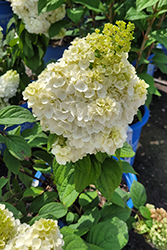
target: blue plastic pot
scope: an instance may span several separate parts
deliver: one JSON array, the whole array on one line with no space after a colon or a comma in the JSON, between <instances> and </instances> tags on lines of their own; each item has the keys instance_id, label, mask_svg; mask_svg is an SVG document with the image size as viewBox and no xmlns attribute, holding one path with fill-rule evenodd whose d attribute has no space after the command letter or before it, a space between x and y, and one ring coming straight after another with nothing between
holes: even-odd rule
<instances>
[{"instance_id":1,"label":"blue plastic pot","mask_svg":"<svg viewBox=\"0 0 167 250\"><path fill-rule=\"evenodd\" d=\"M26 129L32 129L34 125L34 123L24 122L26 123L20 124L21 128L20 132L22 132ZM5 148L6 150L6 145L4 143L0 143L0 152L1 150L0 154L3 155ZM25 103L20 105L20 106L29 110L30 111L33 109L28 108L27 102ZM14 125L9 127L4 131L8 131L7 132L17 127L19 125ZM0 131L3 131L5 126L4 125L0 125Z\"/></svg>"},{"instance_id":2,"label":"blue plastic pot","mask_svg":"<svg viewBox=\"0 0 167 250\"><path fill-rule=\"evenodd\" d=\"M132 146L134 152L136 153L137 149L138 141L139 143L140 136L142 129L142 128L147 122L149 118L149 110L144 104L143 108L144 106L144 114L142 118L142 121L141 122L139 121L136 123L132 125L130 125L130 127L132 130L132 132L130 136L132 138L128 138L130 142L129 144ZM130 165L133 165L135 157L135 156L131 158L125 158L126 161L130 163Z\"/></svg>"},{"instance_id":3,"label":"blue plastic pot","mask_svg":"<svg viewBox=\"0 0 167 250\"><path fill-rule=\"evenodd\" d=\"M64 50L68 48L68 45L64 46L59 46L53 47L49 45L47 48L44 58L43 58L46 65L49 61L53 60L56 61L61 58L64 52Z\"/></svg>"},{"instance_id":4,"label":"blue plastic pot","mask_svg":"<svg viewBox=\"0 0 167 250\"><path fill-rule=\"evenodd\" d=\"M7 25L9 21L13 16L13 12L11 7L10 2L4 1L0 1L0 25L3 29L2 33L5 35L6 33Z\"/></svg>"},{"instance_id":5,"label":"blue plastic pot","mask_svg":"<svg viewBox=\"0 0 167 250\"><path fill-rule=\"evenodd\" d=\"M134 180L137 181L137 178L135 174L129 173L123 173L122 177L126 183L129 190L130 192L130 189ZM32 186L35 187L40 186L41 188L42 184L39 180L33 179ZM45 180L45 178L40 171L37 171L35 175L35 177L41 179L41 180ZM127 202L127 206L131 209L133 208L133 203L131 199L131 197ZM116 157L113 158L117 159Z\"/></svg>"}]
</instances>

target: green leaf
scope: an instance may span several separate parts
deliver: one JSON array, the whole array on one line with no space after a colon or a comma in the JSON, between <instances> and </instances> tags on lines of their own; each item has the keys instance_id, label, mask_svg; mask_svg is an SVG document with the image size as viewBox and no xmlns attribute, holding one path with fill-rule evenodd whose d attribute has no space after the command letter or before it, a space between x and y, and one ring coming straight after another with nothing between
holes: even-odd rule
<instances>
[{"instance_id":1,"label":"green leaf","mask_svg":"<svg viewBox=\"0 0 167 250\"><path fill-rule=\"evenodd\" d=\"M85 191L85 192L80 194L79 198L79 202L80 206L84 207L85 206L89 205L92 201L96 199L97 195L97 191Z\"/></svg>"},{"instance_id":2,"label":"green leaf","mask_svg":"<svg viewBox=\"0 0 167 250\"><path fill-rule=\"evenodd\" d=\"M45 164L39 163L37 163L33 165L33 167L36 171L40 171L42 173L51 173L51 167Z\"/></svg>"},{"instance_id":3,"label":"green leaf","mask_svg":"<svg viewBox=\"0 0 167 250\"><path fill-rule=\"evenodd\" d=\"M124 161L122 161L122 169L123 173L127 173L138 174L134 169L128 162Z\"/></svg>"},{"instance_id":4,"label":"green leaf","mask_svg":"<svg viewBox=\"0 0 167 250\"><path fill-rule=\"evenodd\" d=\"M8 180L7 178L6 180L6 178L2 176L0 179L0 190L2 188L7 184Z\"/></svg>"},{"instance_id":5,"label":"green leaf","mask_svg":"<svg viewBox=\"0 0 167 250\"><path fill-rule=\"evenodd\" d=\"M113 204L110 204L106 203L102 208L100 212L101 216L101 217L100 221L104 221L111 220L115 217L119 218L121 220L126 221L129 217L131 213L131 211L127 206L125 207L121 207L117 205Z\"/></svg>"},{"instance_id":6,"label":"green leaf","mask_svg":"<svg viewBox=\"0 0 167 250\"><path fill-rule=\"evenodd\" d=\"M47 152L43 150L37 150L39 151L35 151L33 152L33 156L35 156L37 158L42 160L46 162L51 166L52 164L52 155Z\"/></svg>"},{"instance_id":7,"label":"green leaf","mask_svg":"<svg viewBox=\"0 0 167 250\"><path fill-rule=\"evenodd\" d=\"M30 187L32 183L33 179L33 178L27 175L20 171L18 174L19 178L24 184L26 187ZM28 168L24 167L24 171L31 175L32 175L32 173Z\"/></svg>"},{"instance_id":8,"label":"green leaf","mask_svg":"<svg viewBox=\"0 0 167 250\"><path fill-rule=\"evenodd\" d=\"M6 107L0 110L0 124L5 125L11 125L9 126L20 124L27 122L33 123L34 121L35 123L35 119L32 113L27 109L23 108L19 106L13 105Z\"/></svg>"},{"instance_id":9,"label":"green leaf","mask_svg":"<svg viewBox=\"0 0 167 250\"><path fill-rule=\"evenodd\" d=\"M64 217L67 213L67 208L65 208L63 204L56 202L50 202L52 203L45 204L39 211L38 215L49 214L55 215L53 216L57 219Z\"/></svg>"},{"instance_id":10,"label":"green leaf","mask_svg":"<svg viewBox=\"0 0 167 250\"><path fill-rule=\"evenodd\" d=\"M153 223L152 218L151 220L147 220L145 221L148 227L151 228L152 228Z\"/></svg>"},{"instance_id":11,"label":"green leaf","mask_svg":"<svg viewBox=\"0 0 167 250\"><path fill-rule=\"evenodd\" d=\"M147 197L145 189L143 185L137 181L133 181L130 191L130 196L134 205L134 208L135 206L138 210L139 208L139 207L144 205L146 202L147 201Z\"/></svg>"},{"instance_id":12,"label":"green leaf","mask_svg":"<svg viewBox=\"0 0 167 250\"><path fill-rule=\"evenodd\" d=\"M70 207L76 199L79 194L79 192L77 192L75 188L74 177L74 169L72 164L70 163L65 164L67 165L59 165L54 159L53 166L53 173L55 178L55 182L57 186L57 188L59 195L60 199L66 207Z\"/></svg>"},{"instance_id":13,"label":"green leaf","mask_svg":"<svg viewBox=\"0 0 167 250\"><path fill-rule=\"evenodd\" d=\"M153 60L153 64L155 62L159 63L163 63L166 64L167 62L167 54L166 56L163 52L161 53L156 53L156 55L154 55Z\"/></svg>"},{"instance_id":14,"label":"green leaf","mask_svg":"<svg viewBox=\"0 0 167 250\"><path fill-rule=\"evenodd\" d=\"M93 227L93 225L97 224L100 219L101 216L100 213L99 209L96 206L95 208L87 210L80 218L76 224L69 225L71 226L69 227L73 229L74 230L78 230L76 231L85 229L88 231L89 231L89 229Z\"/></svg>"},{"instance_id":15,"label":"green leaf","mask_svg":"<svg viewBox=\"0 0 167 250\"><path fill-rule=\"evenodd\" d=\"M49 202L54 202L56 198L57 199L58 198L58 194L55 192L45 192L33 200L29 208L31 212L32 211L34 213L38 213L39 209L40 209L46 204L51 203Z\"/></svg>"},{"instance_id":16,"label":"green leaf","mask_svg":"<svg viewBox=\"0 0 167 250\"><path fill-rule=\"evenodd\" d=\"M10 135L15 135L13 134L17 135L20 135L21 127L22 126L17 126L17 127L13 129L8 131L9 136Z\"/></svg>"},{"instance_id":17,"label":"green leaf","mask_svg":"<svg viewBox=\"0 0 167 250\"><path fill-rule=\"evenodd\" d=\"M69 25L70 21L65 19L64 20L58 21L52 24L49 29L49 37L51 38L59 34L62 28L64 28Z\"/></svg>"},{"instance_id":18,"label":"green leaf","mask_svg":"<svg viewBox=\"0 0 167 250\"><path fill-rule=\"evenodd\" d=\"M87 8L96 12L105 12L105 9L103 5L100 0L96 0L92 1L88 0L73 0L74 3L78 3L86 6Z\"/></svg>"},{"instance_id":19,"label":"green leaf","mask_svg":"<svg viewBox=\"0 0 167 250\"><path fill-rule=\"evenodd\" d=\"M124 146L121 148L120 157L124 158L127 157L127 158L132 157L136 154L135 153L133 150L132 146L130 145L126 142L122 145Z\"/></svg>"},{"instance_id":20,"label":"green leaf","mask_svg":"<svg viewBox=\"0 0 167 250\"><path fill-rule=\"evenodd\" d=\"M154 30L150 35L151 38L155 39L155 41L159 42L157 43L163 44L167 49L167 28L164 29Z\"/></svg>"},{"instance_id":21,"label":"green leaf","mask_svg":"<svg viewBox=\"0 0 167 250\"><path fill-rule=\"evenodd\" d=\"M157 63L155 63L157 67L161 70L162 73L166 74L167 70L167 65L159 63L155 62ZM158 92L159 92L159 91L158 90Z\"/></svg>"},{"instance_id":22,"label":"green leaf","mask_svg":"<svg viewBox=\"0 0 167 250\"><path fill-rule=\"evenodd\" d=\"M162 7L167 5L167 0L159 0L158 4L158 8L162 9Z\"/></svg>"},{"instance_id":23,"label":"green leaf","mask_svg":"<svg viewBox=\"0 0 167 250\"><path fill-rule=\"evenodd\" d=\"M31 187L27 189L26 189L23 194L23 198L24 197L34 196L32 197L34 198L42 194L43 192L43 188L39 187Z\"/></svg>"},{"instance_id":24,"label":"green leaf","mask_svg":"<svg viewBox=\"0 0 167 250\"><path fill-rule=\"evenodd\" d=\"M8 169L12 171L13 173L17 175L19 172L19 170L21 166L20 161L13 156L9 151L10 150L5 149L3 157L3 159Z\"/></svg>"},{"instance_id":25,"label":"green leaf","mask_svg":"<svg viewBox=\"0 0 167 250\"><path fill-rule=\"evenodd\" d=\"M70 212L68 212L66 216L66 222L67 226L73 223L73 222L75 218L74 213Z\"/></svg>"},{"instance_id":26,"label":"green leaf","mask_svg":"<svg viewBox=\"0 0 167 250\"><path fill-rule=\"evenodd\" d=\"M128 232L127 228L126 223L122 221L115 217L112 220L101 222L97 224L93 227L91 229L88 233L87 240L89 243L94 244L106 250L112 250L110 249L119 250L121 249L127 244L128 240Z\"/></svg>"},{"instance_id":27,"label":"green leaf","mask_svg":"<svg viewBox=\"0 0 167 250\"><path fill-rule=\"evenodd\" d=\"M100 163L95 157L87 155L87 156L80 160L79 160L74 164L75 168L74 178L75 182L75 187L78 192L82 192L84 188L86 188L88 185L93 184L97 181L100 175L101 171L101 165Z\"/></svg>"},{"instance_id":28,"label":"green leaf","mask_svg":"<svg viewBox=\"0 0 167 250\"><path fill-rule=\"evenodd\" d=\"M136 5L138 13L139 12L142 10L151 6L151 7L156 4L159 0L136 0Z\"/></svg>"},{"instance_id":29,"label":"green leaf","mask_svg":"<svg viewBox=\"0 0 167 250\"><path fill-rule=\"evenodd\" d=\"M4 137L1 133L0 136L0 141L1 143L5 143L5 135Z\"/></svg>"},{"instance_id":30,"label":"green leaf","mask_svg":"<svg viewBox=\"0 0 167 250\"><path fill-rule=\"evenodd\" d=\"M6 135L5 142L7 147L10 153L15 157L20 160L24 160L25 157L31 157L31 149L27 142L23 137L16 135L8 135L7 137Z\"/></svg>"},{"instance_id":31,"label":"green leaf","mask_svg":"<svg viewBox=\"0 0 167 250\"><path fill-rule=\"evenodd\" d=\"M127 192L123 191L119 186L118 188L116 188L114 192L112 197L111 202L119 206L124 207L126 206L126 202L129 197Z\"/></svg>"},{"instance_id":32,"label":"green leaf","mask_svg":"<svg viewBox=\"0 0 167 250\"><path fill-rule=\"evenodd\" d=\"M58 136L55 134L49 134L47 144L47 149L49 152L52 147L52 145L56 140Z\"/></svg>"},{"instance_id":33,"label":"green leaf","mask_svg":"<svg viewBox=\"0 0 167 250\"><path fill-rule=\"evenodd\" d=\"M25 217L27 214L26 206L23 200L19 200L19 201L16 206L16 207Z\"/></svg>"},{"instance_id":34,"label":"green leaf","mask_svg":"<svg viewBox=\"0 0 167 250\"><path fill-rule=\"evenodd\" d=\"M75 24L78 24L81 19L82 16L84 12L84 10L82 6L76 9L75 8L73 9L68 8L66 9L67 15Z\"/></svg>"},{"instance_id":35,"label":"green leaf","mask_svg":"<svg viewBox=\"0 0 167 250\"><path fill-rule=\"evenodd\" d=\"M63 4L64 0L39 0L38 3L38 14L44 13L45 12L52 11L58 8Z\"/></svg>"},{"instance_id":36,"label":"green leaf","mask_svg":"<svg viewBox=\"0 0 167 250\"><path fill-rule=\"evenodd\" d=\"M103 163L106 158L108 157L107 153L98 152L98 154L97 152L95 156L97 160L101 163Z\"/></svg>"},{"instance_id":37,"label":"green leaf","mask_svg":"<svg viewBox=\"0 0 167 250\"><path fill-rule=\"evenodd\" d=\"M146 13L142 11L138 12L137 9L136 9L133 7L131 7L127 12L125 18L125 20L129 20L131 21L145 19L149 17L149 15L145 14Z\"/></svg>"},{"instance_id":38,"label":"green leaf","mask_svg":"<svg viewBox=\"0 0 167 250\"><path fill-rule=\"evenodd\" d=\"M120 165L117 161L112 158L106 158L106 159L103 163L101 169L101 173L99 178L96 183L96 186L97 188L107 200L110 200L114 191L119 185L121 181L122 175L122 169Z\"/></svg>"},{"instance_id":39,"label":"green leaf","mask_svg":"<svg viewBox=\"0 0 167 250\"><path fill-rule=\"evenodd\" d=\"M146 207L144 206L140 206L139 209L139 211L144 218L150 220L151 218L151 214L150 210Z\"/></svg>"}]
</instances>

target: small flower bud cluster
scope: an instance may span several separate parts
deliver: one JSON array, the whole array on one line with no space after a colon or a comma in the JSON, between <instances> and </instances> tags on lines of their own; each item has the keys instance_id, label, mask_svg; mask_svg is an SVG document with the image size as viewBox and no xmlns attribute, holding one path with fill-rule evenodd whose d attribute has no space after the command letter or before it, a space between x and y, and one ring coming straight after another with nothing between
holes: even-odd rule
<instances>
[{"instance_id":1,"label":"small flower bud cluster","mask_svg":"<svg viewBox=\"0 0 167 250\"><path fill-rule=\"evenodd\" d=\"M16 70L8 70L4 75L0 76L0 108L2 108L9 105L9 99L14 96L16 95L17 89L19 85L19 81L20 81L19 75Z\"/></svg>"},{"instance_id":2,"label":"small flower bud cluster","mask_svg":"<svg viewBox=\"0 0 167 250\"><path fill-rule=\"evenodd\" d=\"M137 77L134 67L127 60L130 43L133 37L132 34L133 26L130 22L126 27L125 22L121 21L116 25L106 24L102 33L97 30L83 38L76 38L68 49L64 51L63 57L58 62L49 64L45 70L40 74L38 80L30 84L23 93L24 99L28 100L28 104L33 110L34 114L40 121L43 131L49 131L53 134L57 134L58 136L52 146L52 152L56 157L57 162L61 164L71 161L75 162L88 154L95 154L100 151L112 155L117 148L121 148L126 139L127 125L132 122L133 117L136 113L139 106L145 103L148 85Z\"/></svg>"},{"instance_id":3,"label":"small flower bud cluster","mask_svg":"<svg viewBox=\"0 0 167 250\"><path fill-rule=\"evenodd\" d=\"M15 219L13 216L12 212L11 212L7 209L5 209L5 205L4 204L0 204L0 249L4 249L5 246L7 242L13 238L17 234L17 230L20 223L20 221Z\"/></svg>"},{"instance_id":4,"label":"small flower bud cluster","mask_svg":"<svg viewBox=\"0 0 167 250\"><path fill-rule=\"evenodd\" d=\"M14 13L17 14L20 19L24 22L25 26L25 27L29 33L42 34L44 34L48 36L48 31L51 25L52 24L58 21L63 19L65 16L65 5L60 6L60 7L55 10L43 13L39 15L38 14L38 0L11 0L11 5ZM64 28L61 31L61 35L64 36L65 32ZM60 36L58 34L57 40Z\"/></svg>"},{"instance_id":5,"label":"small flower bud cluster","mask_svg":"<svg viewBox=\"0 0 167 250\"><path fill-rule=\"evenodd\" d=\"M154 205L148 204L146 204L146 206L149 210L151 214L151 225L148 224L147 220L143 219L140 218L138 221L133 224L133 226L136 232L144 235L145 239L148 243L150 243L155 246L158 250L166 250L167 248L167 212L162 208L157 208L155 209Z\"/></svg>"},{"instance_id":6,"label":"small flower bud cluster","mask_svg":"<svg viewBox=\"0 0 167 250\"><path fill-rule=\"evenodd\" d=\"M32 226L28 225L25 223L20 225L18 229L18 234L13 239L9 241L4 250L62 250L62 247L64 244L62 237L58 228L57 221L55 221L51 219L45 219L41 218L39 221L35 221L35 222Z\"/></svg>"}]
</instances>

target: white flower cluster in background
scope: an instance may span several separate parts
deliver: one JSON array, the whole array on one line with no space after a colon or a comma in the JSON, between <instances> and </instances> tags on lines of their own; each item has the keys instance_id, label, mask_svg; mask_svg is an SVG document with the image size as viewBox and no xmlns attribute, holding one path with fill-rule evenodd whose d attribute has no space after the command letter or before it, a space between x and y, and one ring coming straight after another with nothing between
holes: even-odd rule
<instances>
[{"instance_id":1,"label":"white flower cluster in background","mask_svg":"<svg viewBox=\"0 0 167 250\"><path fill-rule=\"evenodd\" d=\"M44 34L48 36L48 30L52 24L58 21L63 19L65 16L66 11L65 10L65 5L60 6L60 7L55 10L43 13L39 15L38 14L38 0L10 0L12 8L14 13L17 14L20 19L24 22L25 26L25 27L29 33L42 34ZM60 32L61 36L64 36L65 32L66 31L62 28ZM58 34L57 39L60 37Z\"/></svg>"},{"instance_id":2,"label":"white flower cluster in background","mask_svg":"<svg viewBox=\"0 0 167 250\"><path fill-rule=\"evenodd\" d=\"M59 229L57 225L57 221L55 221L51 219L45 219L41 218L39 221L35 221L35 223L31 226L25 223L20 225L18 229L18 234L11 240L7 243L5 248L3 249L6 250L62 250L62 246L64 245L64 242L62 238L63 237L60 233Z\"/></svg>"},{"instance_id":3,"label":"white flower cluster in background","mask_svg":"<svg viewBox=\"0 0 167 250\"><path fill-rule=\"evenodd\" d=\"M34 114L40 122L43 130L58 135L57 139L52 146L52 152L56 157L57 163L64 164L70 161L74 162L82 158L88 154L95 154L100 151L112 155L117 148L121 148L126 139L126 135L127 125L132 122L133 118L137 111L139 106L145 103L148 85L136 75L135 68L131 65L127 59L131 43L129 42L133 39L132 32L134 27L130 22L127 26L123 21L118 21L116 25L106 24L102 33L100 35L99 30L84 38L76 38L68 49L64 51L63 57L58 62L49 64L45 70L40 74L38 80L30 84L23 93L24 99L28 101L28 106L32 108Z\"/></svg>"},{"instance_id":4,"label":"white flower cluster in background","mask_svg":"<svg viewBox=\"0 0 167 250\"><path fill-rule=\"evenodd\" d=\"M4 75L0 76L0 109L2 109L4 107L9 105L9 99L16 95L17 89L19 85L20 78L19 75L16 70L8 70Z\"/></svg>"},{"instance_id":5,"label":"white flower cluster in background","mask_svg":"<svg viewBox=\"0 0 167 250\"><path fill-rule=\"evenodd\" d=\"M14 216L13 218L13 213L11 212L7 209L5 209L5 205L4 204L0 204L0 249L4 249L5 246L7 242L13 238L17 234L17 230L20 223L20 221L19 220L15 220Z\"/></svg>"}]
</instances>

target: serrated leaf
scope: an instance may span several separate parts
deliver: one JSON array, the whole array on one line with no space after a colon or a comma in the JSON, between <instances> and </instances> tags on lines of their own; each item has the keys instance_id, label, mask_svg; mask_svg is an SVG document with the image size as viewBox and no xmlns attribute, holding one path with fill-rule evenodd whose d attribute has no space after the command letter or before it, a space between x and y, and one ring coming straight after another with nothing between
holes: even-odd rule
<instances>
[{"instance_id":1,"label":"serrated leaf","mask_svg":"<svg viewBox=\"0 0 167 250\"><path fill-rule=\"evenodd\" d=\"M12 172L17 175L19 172L19 170L21 166L20 161L11 154L8 149L5 149L3 157L3 159L8 169L12 171L10 172Z\"/></svg>"},{"instance_id":2,"label":"serrated leaf","mask_svg":"<svg viewBox=\"0 0 167 250\"><path fill-rule=\"evenodd\" d=\"M52 164L52 155L47 152L43 150L37 150L39 151L35 151L33 152L33 156L34 156L39 159L41 159L46 162L51 166Z\"/></svg>"},{"instance_id":3,"label":"serrated leaf","mask_svg":"<svg viewBox=\"0 0 167 250\"><path fill-rule=\"evenodd\" d=\"M32 197L34 198L40 195L44 192L43 189L44 188L38 187L31 187L27 189L26 189L23 194L23 198L24 197L34 196Z\"/></svg>"},{"instance_id":4,"label":"serrated leaf","mask_svg":"<svg viewBox=\"0 0 167 250\"><path fill-rule=\"evenodd\" d=\"M20 171L18 174L19 178L24 184L26 187L30 187L33 180L33 178ZM24 167L24 171L31 175L32 175L32 173L28 168Z\"/></svg>"},{"instance_id":5,"label":"serrated leaf","mask_svg":"<svg viewBox=\"0 0 167 250\"><path fill-rule=\"evenodd\" d=\"M139 209L139 211L144 218L150 220L151 218L151 214L150 210L146 207L144 206L140 206Z\"/></svg>"},{"instance_id":6,"label":"serrated leaf","mask_svg":"<svg viewBox=\"0 0 167 250\"><path fill-rule=\"evenodd\" d=\"M38 3L38 14L43 13L50 11L52 11L58 8L63 4L64 0L39 0Z\"/></svg>"},{"instance_id":7,"label":"serrated leaf","mask_svg":"<svg viewBox=\"0 0 167 250\"><path fill-rule=\"evenodd\" d=\"M120 165L117 161L112 158L106 158L102 165L101 169L101 173L99 178L96 183L96 186L97 188L107 200L110 200L114 191L119 185L121 181L122 175L122 169Z\"/></svg>"},{"instance_id":8,"label":"serrated leaf","mask_svg":"<svg viewBox=\"0 0 167 250\"><path fill-rule=\"evenodd\" d=\"M156 4L159 0L136 0L136 7L138 12L142 11L142 10L151 6L151 7Z\"/></svg>"},{"instance_id":9,"label":"serrated leaf","mask_svg":"<svg viewBox=\"0 0 167 250\"><path fill-rule=\"evenodd\" d=\"M27 109L23 108L19 106L13 105L6 107L0 110L0 124L5 125L14 125L21 124L26 122L30 122L31 123L35 122L35 119L32 113Z\"/></svg>"},{"instance_id":10,"label":"serrated leaf","mask_svg":"<svg viewBox=\"0 0 167 250\"><path fill-rule=\"evenodd\" d=\"M25 157L28 157L28 159L31 155L31 149L26 140L20 136L16 135L9 135L5 137L5 142L8 149L11 154L15 157L20 160L24 160Z\"/></svg>"},{"instance_id":11,"label":"serrated leaf","mask_svg":"<svg viewBox=\"0 0 167 250\"><path fill-rule=\"evenodd\" d=\"M97 181L101 173L101 166L100 162L94 157L92 155L90 159L90 156L87 156L80 160L79 160L74 164L75 168L74 179L75 183L75 187L78 192L82 192L88 185L93 184Z\"/></svg>"},{"instance_id":12,"label":"serrated leaf","mask_svg":"<svg viewBox=\"0 0 167 250\"><path fill-rule=\"evenodd\" d=\"M79 194L79 192L77 192L75 188L74 177L74 168L72 164L73 163L68 163L65 165L61 165L56 162L56 160L54 160L53 165L53 172L55 180L56 186L57 184L57 188L59 195L60 199L66 207L67 207L71 206L76 199Z\"/></svg>"},{"instance_id":13,"label":"serrated leaf","mask_svg":"<svg viewBox=\"0 0 167 250\"><path fill-rule=\"evenodd\" d=\"M85 206L91 203L92 201L96 199L97 195L97 191L85 191L85 192L80 194L79 198L79 202L80 206L84 207Z\"/></svg>"},{"instance_id":14,"label":"serrated leaf","mask_svg":"<svg viewBox=\"0 0 167 250\"><path fill-rule=\"evenodd\" d=\"M102 249L109 250L113 249L115 250L119 250L121 249L127 244L128 240L128 230L125 222L122 221L115 217L112 220L101 222L97 224L93 227L91 229L88 233L87 237L87 241L92 244L94 244L101 247Z\"/></svg>"},{"instance_id":15,"label":"serrated leaf","mask_svg":"<svg viewBox=\"0 0 167 250\"><path fill-rule=\"evenodd\" d=\"M125 20L129 20L131 21L144 19L149 17L149 15L145 14L146 13L142 11L138 12L136 8L132 7L127 11L125 18Z\"/></svg>"},{"instance_id":16,"label":"serrated leaf","mask_svg":"<svg viewBox=\"0 0 167 250\"><path fill-rule=\"evenodd\" d=\"M62 204L57 202L50 202L52 203L45 204L39 211L38 215L49 214L55 215L53 216L57 219L64 217L67 213L67 208L64 208L66 207Z\"/></svg>"},{"instance_id":17,"label":"serrated leaf","mask_svg":"<svg viewBox=\"0 0 167 250\"><path fill-rule=\"evenodd\" d=\"M52 145L56 140L58 136L55 134L49 134L47 144L47 149L49 152L52 147Z\"/></svg>"},{"instance_id":18,"label":"serrated leaf","mask_svg":"<svg viewBox=\"0 0 167 250\"><path fill-rule=\"evenodd\" d=\"M73 230L77 230L77 234L78 232L79 231L85 229L88 231L89 231L89 229L93 227L93 225L97 224L100 219L101 216L100 213L99 209L96 206L95 208L87 210L80 218L76 224L73 224L68 227L72 228Z\"/></svg>"},{"instance_id":19,"label":"serrated leaf","mask_svg":"<svg viewBox=\"0 0 167 250\"><path fill-rule=\"evenodd\" d=\"M96 0L97 1L83 0L73 0L74 3L78 3L86 6L87 8L96 12L105 12L105 9L102 3L100 2L102 1Z\"/></svg>"},{"instance_id":20,"label":"serrated leaf","mask_svg":"<svg viewBox=\"0 0 167 250\"><path fill-rule=\"evenodd\" d=\"M34 212L32 213L37 213L41 207L42 208L45 204L49 204L47 203L53 202L58 198L58 194L55 192L44 192L44 193L33 200L30 206L30 211Z\"/></svg>"},{"instance_id":21,"label":"serrated leaf","mask_svg":"<svg viewBox=\"0 0 167 250\"><path fill-rule=\"evenodd\" d=\"M126 142L122 145L124 146L121 148L120 155L121 158L125 158L128 157L126 158L132 157L136 154L135 153L133 150L132 146Z\"/></svg>"},{"instance_id":22,"label":"serrated leaf","mask_svg":"<svg viewBox=\"0 0 167 250\"><path fill-rule=\"evenodd\" d=\"M139 209L139 207L144 205L146 203L147 199L147 197L145 189L143 185L137 181L133 181L130 191L130 196L132 200L134 207L137 207L135 208Z\"/></svg>"},{"instance_id":23,"label":"serrated leaf","mask_svg":"<svg viewBox=\"0 0 167 250\"><path fill-rule=\"evenodd\" d=\"M40 171L42 173L51 173L51 167L48 165L40 163L37 163L33 165L33 167L36 171Z\"/></svg>"},{"instance_id":24,"label":"serrated leaf","mask_svg":"<svg viewBox=\"0 0 167 250\"><path fill-rule=\"evenodd\" d=\"M123 173L129 173L138 174L134 169L128 162L124 161L122 161L122 169Z\"/></svg>"},{"instance_id":25,"label":"serrated leaf","mask_svg":"<svg viewBox=\"0 0 167 250\"><path fill-rule=\"evenodd\" d=\"M72 9L68 8L66 9L67 15L75 24L78 24L84 12L82 5L81 7L80 7L76 9Z\"/></svg>"},{"instance_id":26,"label":"serrated leaf","mask_svg":"<svg viewBox=\"0 0 167 250\"><path fill-rule=\"evenodd\" d=\"M100 212L101 213L101 217L100 221L103 221L110 220L115 217L119 218L121 220L126 221L129 217L131 213L131 210L127 207L121 207L117 205L113 204L107 204L103 206Z\"/></svg>"}]
</instances>

